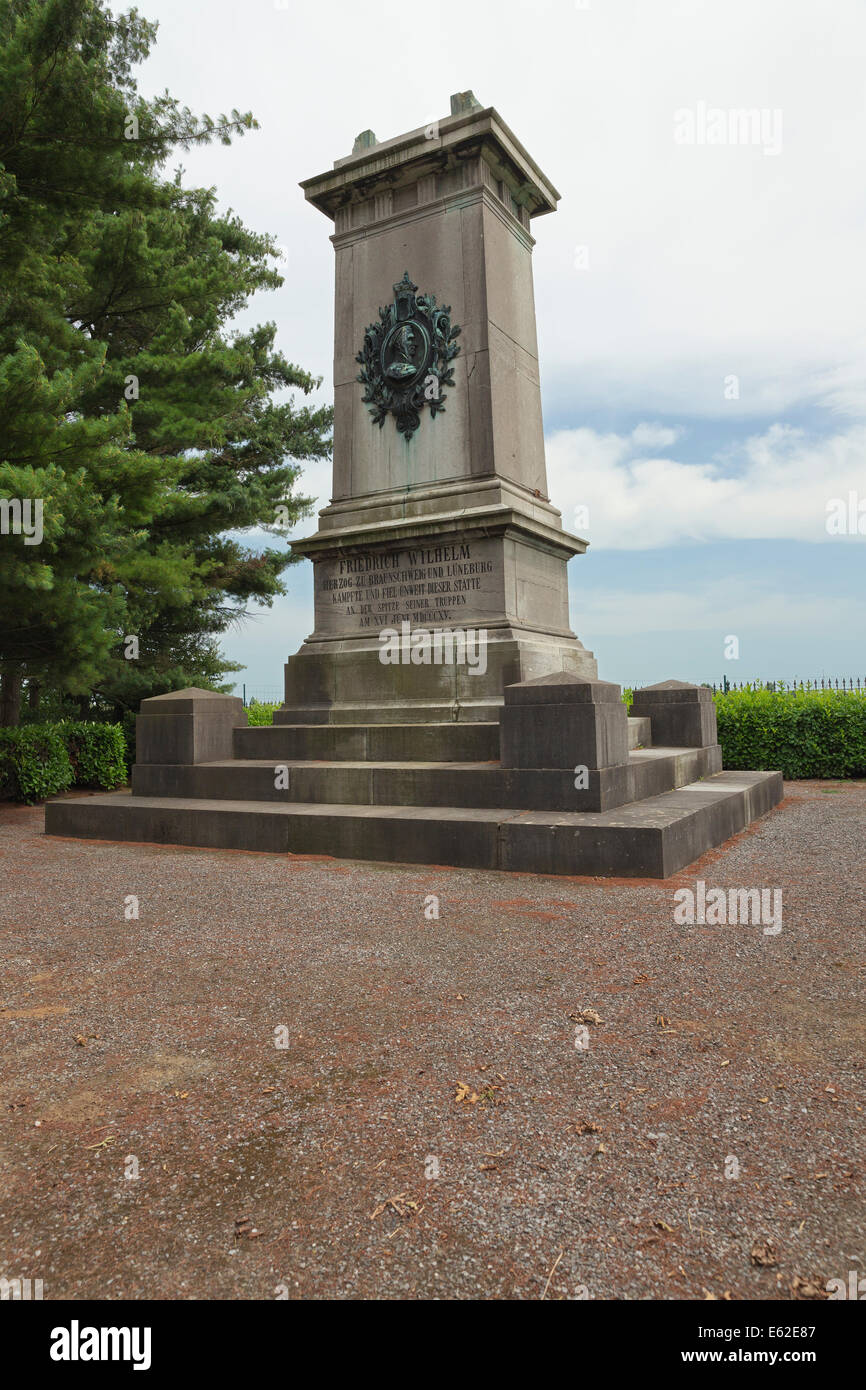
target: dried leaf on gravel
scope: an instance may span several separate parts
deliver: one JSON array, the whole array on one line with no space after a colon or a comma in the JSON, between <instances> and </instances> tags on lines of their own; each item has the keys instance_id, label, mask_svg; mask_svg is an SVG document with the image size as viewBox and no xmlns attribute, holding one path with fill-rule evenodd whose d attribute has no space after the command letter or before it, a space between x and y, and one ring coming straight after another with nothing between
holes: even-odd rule
<instances>
[{"instance_id":1,"label":"dried leaf on gravel","mask_svg":"<svg viewBox=\"0 0 866 1390\"><path fill-rule=\"evenodd\" d=\"M569 1014L569 1018L581 1024L591 1023L599 1026L605 1022L594 1009L582 1009Z\"/></svg>"},{"instance_id":2,"label":"dried leaf on gravel","mask_svg":"<svg viewBox=\"0 0 866 1390\"><path fill-rule=\"evenodd\" d=\"M778 1258L774 1247L768 1239L756 1239L752 1246L750 1254L751 1261L755 1266L770 1267L778 1264Z\"/></svg>"},{"instance_id":3,"label":"dried leaf on gravel","mask_svg":"<svg viewBox=\"0 0 866 1390\"><path fill-rule=\"evenodd\" d=\"M826 1300L829 1296L826 1286L826 1282L818 1276L803 1277L795 1275L791 1284L791 1290L792 1298L799 1300Z\"/></svg>"},{"instance_id":4,"label":"dried leaf on gravel","mask_svg":"<svg viewBox=\"0 0 866 1390\"><path fill-rule=\"evenodd\" d=\"M419 1203L410 1198L405 1191L385 1200L378 1205L371 1214L370 1220L375 1220L389 1208L395 1212L398 1217L402 1218L411 1215L420 1211Z\"/></svg>"},{"instance_id":5,"label":"dried leaf on gravel","mask_svg":"<svg viewBox=\"0 0 866 1390\"><path fill-rule=\"evenodd\" d=\"M479 1097L466 1083L458 1082L456 1088L454 1100L458 1103L474 1104L478 1102Z\"/></svg>"},{"instance_id":6,"label":"dried leaf on gravel","mask_svg":"<svg viewBox=\"0 0 866 1390\"><path fill-rule=\"evenodd\" d=\"M482 1089L480 1096L482 1105L489 1104L499 1105L503 1103L502 1086L494 1084L489 1084Z\"/></svg>"}]
</instances>

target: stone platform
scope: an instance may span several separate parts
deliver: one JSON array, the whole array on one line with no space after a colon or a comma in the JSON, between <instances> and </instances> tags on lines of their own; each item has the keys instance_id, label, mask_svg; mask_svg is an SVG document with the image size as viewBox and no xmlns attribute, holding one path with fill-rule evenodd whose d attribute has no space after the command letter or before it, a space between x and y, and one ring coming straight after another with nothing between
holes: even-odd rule
<instances>
[{"instance_id":1,"label":"stone platform","mask_svg":"<svg viewBox=\"0 0 866 1390\"><path fill-rule=\"evenodd\" d=\"M710 693L674 681L635 695L635 706L651 712L628 720L616 686L560 674L506 688L499 723L279 725L249 729L240 701L202 691L185 691L143 702L132 792L51 801L46 807L46 833L54 835L459 866L555 874L666 877L720 844L778 803L782 794L781 773L723 772ZM676 746L652 746L654 725L679 738ZM536 726L543 736L528 740L526 728Z\"/></svg>"},{"instance_id":2,"label":"stone platform","mask_svg":"<svg viewBox=\"0 0 866 1390\"><path fill-rule=\"evenodd\" d=\"M46 805L46 830L48 834L285 853L330 855L335 857L569 875L666 878L745 828L782 799L781 773L724 773L610 813L553 813L464 808L310 804L171 798L139 798L120 793Z\"/></svg>"}]
</instances>

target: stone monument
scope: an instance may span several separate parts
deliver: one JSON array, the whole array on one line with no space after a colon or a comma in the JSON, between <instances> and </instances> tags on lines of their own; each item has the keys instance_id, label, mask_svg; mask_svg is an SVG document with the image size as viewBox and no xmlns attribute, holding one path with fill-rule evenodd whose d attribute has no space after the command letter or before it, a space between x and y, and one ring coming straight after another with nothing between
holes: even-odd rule
<instances>
[{"instance_id":1,"label":"stone monument","mask_svg":"<svg viewBox=\"0 0 866 1390\"><path fill-rule=\"evenodd\" d=\"M559 194L495 111L464 93L451 98L451 117L380 144L366 131L333 169L302 184L307 199L333 221L336 259L335 311L333 493L315 535L292 546L315 564L315 629L286 667L285 702L278 723L495 719L506 685L558 670L594 679L597 665L569 628L566 564L587 542L566 533L547 492L533 288L531 219L555 210ZM379 632L402 625L485 630L487 658L483 674L458 663L382 665Z\"/></svg>"},{"instance_id":2,"label":"stone monument","mask_svg":"<svg viewBox=\"0 0 866 1390\"><path fill-rule=\"evenodd\" d=\"M240 700L193 688L142 701L132 792L51 802L46 807L46 833L565 874L668 876L775 806L783 791L779 772L723 772L710 691L670 680L635 693L629 719L618 686L599 679L595 661L569 627L566 567L588 544L567 532L547 494L531 265L531 220L555 210L559 195L498 114L466 92L452 97L450 117L383 143L365 130L350 155L303 185L307 200L333 220L336 264L334 488L315 533L292 547L314 563L315 628L285 666L285 701L270 727L249 728Z\"/></svg>"}]
</instances>

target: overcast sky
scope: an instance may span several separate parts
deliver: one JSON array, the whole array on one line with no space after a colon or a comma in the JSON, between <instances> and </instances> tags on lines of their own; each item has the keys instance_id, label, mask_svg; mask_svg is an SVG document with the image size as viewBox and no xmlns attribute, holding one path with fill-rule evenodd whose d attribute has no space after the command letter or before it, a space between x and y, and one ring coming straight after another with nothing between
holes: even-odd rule
<instances>
[{"instance_id":1,"label":"overcast sky","mask_svg":"<svg viewBox=\"0 0 866 1390\"><path fill-rule=\"evenodd\" d=\"M866 534L828 534L827 503L855 492L866 519L866 180L866 5L860 0L547 0L472 0L431 6L386 0L367 6L343 0L139 0L142 13L161 22L156 48L139 76L146 95L166 88L195 111L253 110L262 128L232 145L183 154L186 183L212 185L249 226L273 233L285 249L284 288L256 299L246 320L274 319L282 351L331 385L334 264L329 221L305 203L297 182L328 169L368 126L383 140L448 113L450 93L468 88L499 112L563 196L557 214L534 220L534 267L550 491L568 526L589 537L590 551L570 564L573 627L598 657L601 677L630 685L676 676L686 679L866 675ZM283 661L312 629L311 565L288 570L289 595L223 641L229 655L246 663L247 692L279 696ZM310 469L304 490L329 501L330 468ZM748 132L727 115L744 108L761 116ZM724 657L729 636L739 638L739 660Z\"/></svg>"}]
</instances>

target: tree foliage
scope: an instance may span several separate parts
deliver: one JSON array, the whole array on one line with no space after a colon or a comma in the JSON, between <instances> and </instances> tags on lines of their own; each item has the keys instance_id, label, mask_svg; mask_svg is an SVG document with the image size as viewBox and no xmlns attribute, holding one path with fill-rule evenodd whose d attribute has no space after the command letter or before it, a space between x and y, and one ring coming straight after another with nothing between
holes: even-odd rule
<instances>
[{"instance_id":1,"label":"tree foliage","mask_svg":"<svg viewBox=\"0 0 866 1390\"><path fill-rule=\"evenodd\" d=\"M216 685L231 667L219 653L218 636L253 603L268 604L283 590L281 574L291 561L284 534L312 505L296 492L302 462L328 453L331 411L303 402L321 383L278 351L272 322L235 332L230 323L256 293L282 284L274 239L247 229L235 214L219 210L214 189L184 188L181 171L166 177L165 165L175 151L217 139L225 143L256 126L250 113L196 117L169 94L147 101L138 93L133 74L155 40L156 27L135 12L114 16L100 0L8 0L0 15L0 498L43 499L43 538L27 545L23 535L0 534L0 668L5 696L0 722L16 722L15 693L24 677L56 692L100 696L118 709L181 684ZM254 528L273 531L274 541L263 548L242 536ZM124 638L138 637L138 660L126 660Z\"/></svg>"}]
</instances>

